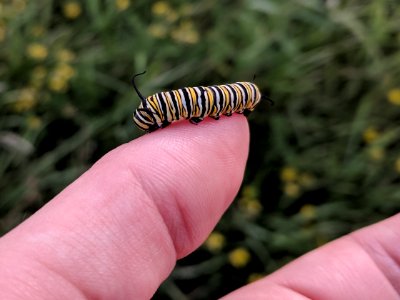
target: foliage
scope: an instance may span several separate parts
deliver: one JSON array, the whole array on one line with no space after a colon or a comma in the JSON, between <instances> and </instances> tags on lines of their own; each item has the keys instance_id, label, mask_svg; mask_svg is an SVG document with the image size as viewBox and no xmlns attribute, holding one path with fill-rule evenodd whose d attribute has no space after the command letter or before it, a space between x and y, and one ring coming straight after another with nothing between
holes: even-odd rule
<instances>
[{"instance_id":1,"label":"foliage","mask_svg":"<svg viewBox=\"0 0 400 300\"><path fill-rule=\"evenodd\" d=\"M43 1L9 0L0 2L0 177L0 229L4 233L31 214L77 177L107 151L139 135L127 113L139 104L128 81L131 75L146 69L148 74L139 82L144 94L174 87L203 85L251 79L256 73L256 83L276 102L273 108L261 105L250 118L252 139L250 155L243 187L237 199L203 247L181 261L154 299L193 299L214 298L272 271L307 251L360 227L396 213L400 207L400 156L398 147L400 140L400 7L395 0L352 1L338 0L286 1L272 0L198 1L90 0Z\"/></svg>"}]
</instances>

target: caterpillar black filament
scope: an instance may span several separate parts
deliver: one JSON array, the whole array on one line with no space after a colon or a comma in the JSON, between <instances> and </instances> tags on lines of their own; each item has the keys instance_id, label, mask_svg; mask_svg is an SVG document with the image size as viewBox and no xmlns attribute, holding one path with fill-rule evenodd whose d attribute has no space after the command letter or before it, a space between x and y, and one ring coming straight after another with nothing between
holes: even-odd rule
<instances>
[{"instance_id":1,"label":"caterpillar black filament","mask_svg":"<svg viewBox=\"0 0 400 300\"><path fill-rule=\"evenodd\" d=\"M173 122L183 119L188 119L192 124L197 124L208 116L217 120L222 115L230 116L235 113L248 115L260 101L263 97L255 84L250 82L238 82L230 84L207 86L191 87L187 87L175 90L160 92L146 98L140 93L135 83L135 77L145 73L135 74L132 79L132 84L134 88L141 100L141 103L132 116L136 125L141 129L147 132L151 132L169 125Z\"/></svg>"}]
</instances>

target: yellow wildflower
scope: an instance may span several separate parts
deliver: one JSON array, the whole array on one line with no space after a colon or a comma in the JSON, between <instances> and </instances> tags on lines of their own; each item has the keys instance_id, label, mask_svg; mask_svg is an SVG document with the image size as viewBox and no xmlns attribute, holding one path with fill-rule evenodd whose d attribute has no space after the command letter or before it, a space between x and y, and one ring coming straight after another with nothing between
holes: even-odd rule
<instances>
[{"instance_id":1,"label":"yellow wildflower","mask_svg":"<svg viewBox=\"0 0 400 300\"><path fill-rule=\"evenodd\" d=\"M379 146L373 146L368 149L368 155L371 159L375 161L379 161L383 159L385 155L385 150L383 147Z\"/></svg>"},{"instance_id":2,"label":"yellow wildflower","mask_svg":"<svg viewBox=\"0 0 400 300\"><path fill-rule=\"evenodd\" d=\"M17 97L16 102L15 102L13 107L16 112L21 112L29 110L37 104L36 90L30 87L28 87L20 90Z\"/></svg>"},{"instance_id":3,"label":"yellow wildflower","mask_svg":"<svg viewBox=\"0 0 400 300\"><path fill-rule=\"evenodd\" d=\"M228 259L231 265L236 268L241 268L247 265L250 260L251 256L249 252L246 248L240 247L235 249L228 254Z\"/></svg>"},{"instance_id":4,"label":"yellow wildflower","mask_svg":"<svg viewBox=\"0 0 400 300\"><path fill-rule=\"evenodd\" d=\"M400 173L400 157L398 157L395 162L395 169L397 173Z\"/></svg>"},{"instance_id":5,"label":"yellow wildflower","mask_svg":"<svg viewBox=\"0 0 400 300\"><path fill-rule=\"evenodd\" d=\"M63 92L67 90L68 88L68 80L65 78L61 76L58 75L54 75L50 77L48 84L50 90L57 92Z\"/></svg>"},{"instance_id":6,"label":"yellow wildflower","mask_svg":"<svg viewBox=\"0 0 400 300\"><path fill-rule=\"evenodd\" d=\"M162 38L166 37L167 33L167 29L165 25L159 24L153 24L149 26L148 29L149 34L153 36L154 37L158 38Z\"/></svg>"},{"instance_id":7,"label":"yellow wildflower","mask_svg":"<svg viewBox=\"0 0 400 300\"><path fill-rule=\"evenodd\" d=\"M117 10L122 11L126 10L130 5L130 0L115 0Z\"/></svg>"},{"instance_id":8,"label":"yellow wildflower","mask_svg":"<svg viewBox=\"0 0 400 300\"><path fill-rule=\"evenodd\" d=\"M76 72L74 68L68 64L64 63L60 63L56 68L54 72L56 75L64 78L67 80L71 79L75 74Z\"/></svg>"},{"instance_id":9,"label":"yellow wildflower","mask_svg":"<svg viewBox=\"0 0 400 300\"><path fill-rule=\"evenodd\" d=\"M48 55L48 50L46 46L42 44L38 43L31 43L33 44L29 44L26 51L27 51L27 55L33 59L38 60L44 60Z\"/></svg>"},{"instance_id":10,"label":"yellow wildflower","mask_svg":"<svg viewBox=\"0 0 400 300\"><path fill-rule=\"evenodd\" d=\"M242 211L249 216L252 217L258 216L261 212L263 208L263 207L257 198L241 198L239 202L239 205Z\"/></svg>"},{"instance_id":11,"label":"yellow wildflower","mask_svg":"<svg viewBox=\"0 0 400 300\"><path fill-rule=\"evenodd\" d=\"M175 11L171 10L165 15L165 19L169 22L172 23L176 21L178 19L178 15Z\"/></svg>"},{"instance_id":12,"label":"yellow wildflower","mask_svg":"<svg viewBox=\"0 0 400 300\"><path fill-rule=\"evenodd\" d=\"M37 129L41 126L42 122L40 118L36 116L29 116L27 119L27 126L32 129Z\"/></svg>"},{"instance_id":13,"label":"yellow wildflower","mask_svg":"<svg viewBox=\"0 0 400 300\"><path fill-rule=\"evenodd\" d=\"M48 85L51 90L57 92L63 92L67 90L68 88L68 82L75 74L76 73L74 68L68 64L64 63L60 63L52 73L49 79Z\"/></svg>"},{"instance_id":14,"label":"yellow wildflower","mask_svg":"<svg viewBox=\"0 0 400 300\"><path fill-rule=\"evenodd\" d=\"M316 213L316 207L314 205L310 204L306 204L302 206L299 213L305 219L313 219L315 217Z\"/></svg>"},{"instance_id":15,"label":"yellow wildflower","mask_svg":"<svg viewBox=\"0 0 400 300\"><path fill-rule=\"evenodd\" d=\"M285 184L283 189L285 195L291 198L297 198L300 194L301 190L299 185L297 183L289 182Z\"/></svg>"},{"instance_id":16,"label":"yellow wildflower","mask_svg":"<svg viewBox=\"0 0 400 300\"><path fill-rule=\"evenodd\" d=\"M389 91L387 95L387 98L389 102L395 105L400 106L400 88L394 88Z\"/></svg>"},{"instance_id":17,"label":"yellow wildflower","mask_svg":"<svg viewBox=\"0 0 400 300\"><path fill-rule=\"evenodd\" d=\"M225 236L222 234L216 231L215 231L211 233L205 242L204 245L209 251L213 252L217 252L221 250L225 244Z\"/></svg>"},{"instance_id":18,"label":"yellow wildflower","mask_svg":"<svg viewBox=\"0 0 400 300\"><path fill-rule=\"evenodd\" d=\"M378 138L380 134L376 128L372 126L371 126L364 130L363 135L363 140L368 144L373 142Z\"/></svg>"},{"instance_id":19,"label":"yellow wildflower","mask_svg":"<svg viewBox=\"0 0 400 300\"><path fill-rule=\"evenodd\" d=\"M289 182L296 181L298 177L298 173L297 169L296 169L292 167L286 166L281 170L280 177L283 182Z\"/></svg>"},{"instance_id":20,"label":"yellow wildflower","mask_svg":"<svg viewBox=\"0 0 400 300\"><path fill-rule=\"evenodd\" d=\"M162 17L171 23L177 20L178 18L178 14L171 8L167 2L163 1L157 1L152 7L152 12L154 15Z\"/></svg>"},{"instance_id":21,"label":"yellow wildflower","mask_svg":"<svg viewBox=\"0 0 400 300\"><path fill-rule=\"evenodd\" d=\"M63 4L63 12L65 17L69 19L76 19L81 14L82 10L80 3L79 3L75 1L69 1Z\"/></svg>"},{"instance_id":22,"label":"yellow wildflower","mask_svg":"<svg viewBox=\"0 0 400 300\"><path fill-rule=\"evenodd\" d=\"M253 185L247 185L243 187L242 192L242 196L245 198L257 198L258 196L258 189Z\"/></svg>"},{"instance_id":23,"label":"yellow wildflower","mask_svg":"<svg viewBox=\"0 0 400 300\"><path fill-rule=\"evenodd\" d=\"M194 44L198 42L199 40L199 35L197 31L195 30L194 25L193 23L189 21L185 21L180 24L178 28L174 29L171 33L172 38L179 42L190 44Z\"/></svg>"},{"instance_id":24,"label":"yellow wildflower","mask_svg":"<svg viewBox=\"0 0 400 300\"><path fill-rule=\"evenodd\" d=\"M71 50L67 49L60 49L56 54L57 59L61 62L69 63L75 59L75 55Z\"/></svg>"},{"instance_id":25,"label":"yellow wildflower","mask_svg":"<svg viewBox=\"0 0 400 300\"><path fill-rule=\"evenodd\" d=\"M152 8L152 12L154 15L158 15L160 16L168 14L171 10L171 9L168 3L164 1L159 1L154 4L153 4Z\"/></svg>"}]
</instances>

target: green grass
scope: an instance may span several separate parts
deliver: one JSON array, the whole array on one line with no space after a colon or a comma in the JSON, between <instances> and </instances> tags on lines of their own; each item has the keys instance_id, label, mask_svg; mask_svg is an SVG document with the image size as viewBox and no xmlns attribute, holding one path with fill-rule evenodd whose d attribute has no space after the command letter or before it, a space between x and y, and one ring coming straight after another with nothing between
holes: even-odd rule
<instances>
[{"instance_id":1,"label":"green grass","mask_svg":"<svg viewBox=\"0 0 400 300\"><path fill-rule=\"evenodd\" d=\"M396 0L352 1L270 1L266 0L149 2L142 0L133 1L127 9L119 10L114 0L78 1L80 11L73 8L68 19L64 6L72 1L2 1L0 12L0 231L5 233L38 209L109 150L140 135L127 112L135 109L139 100L128 83L132 74L147 70L139 83L143 94L147 95L163 89L249 80L256 74L256 83L276 102L273 108L261 105L251 117L251 150L242 191L216 229L226 239L219 250L204 247L178 263L177 268L157 294L155 299L213 299L247 282L251 273L267 274L303 253L346 233L394 214L400 209L400 151L400 96L387 96L400 88L400 8ZM249 262L240 268L231 265L228 254L240 246L250 253Z\"/></svg>"}]
</instances>

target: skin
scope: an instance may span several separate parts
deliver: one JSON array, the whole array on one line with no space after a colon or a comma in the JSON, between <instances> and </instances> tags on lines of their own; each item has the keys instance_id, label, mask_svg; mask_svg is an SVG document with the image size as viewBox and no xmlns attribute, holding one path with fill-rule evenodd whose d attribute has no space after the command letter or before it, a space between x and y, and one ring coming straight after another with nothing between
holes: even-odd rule
<instances>
[{"instance_id":1,"label":"skin","mask_svg":"<svg viewBox=\"0 0 400 300\"><path fill-rule=\"evenodd\" d=\"M195 127L187 122L176 123L165 129L144 136L117 148L107 154L85 173L29 219L0 239L0 299L149 299L172 270L176 261L194 251L207 237L235 196L241 183L248 153L249 133L246 118L238 114L229 118L223 117L218 121L208 119ZM223 300L246 299L399 299L400 279L399 263L400 259L400 216L395 216L379 223L355 232L307 254L267 277L227 295Z\"/></svg>"}]
</instances>

